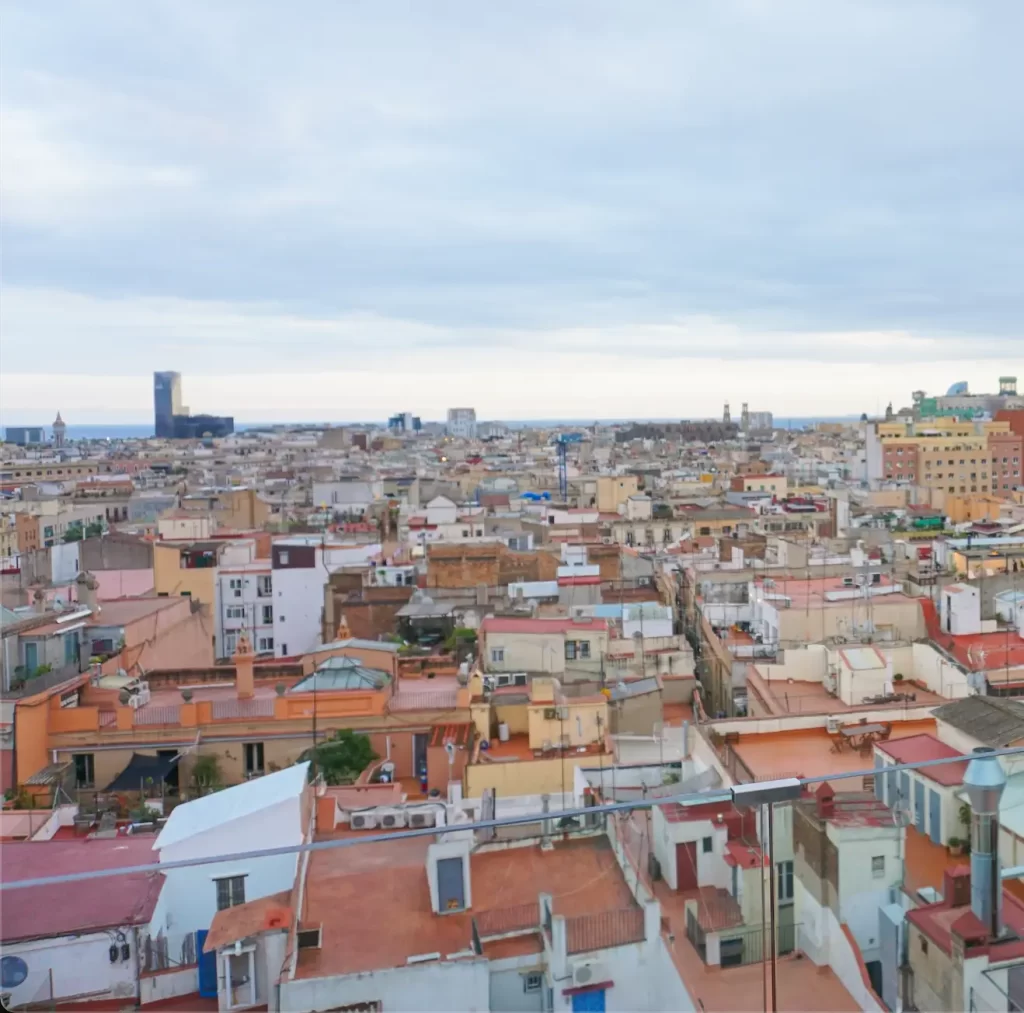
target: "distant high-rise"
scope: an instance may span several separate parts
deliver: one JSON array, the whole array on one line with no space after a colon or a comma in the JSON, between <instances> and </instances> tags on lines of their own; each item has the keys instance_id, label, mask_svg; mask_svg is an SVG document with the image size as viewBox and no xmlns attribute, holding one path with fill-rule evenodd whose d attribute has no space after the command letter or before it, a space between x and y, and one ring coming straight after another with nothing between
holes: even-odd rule
<instances>
[{"instance_id":1,"label":"distant high-rise","mask_svg":"<svg viewBox=\"0 0 1024 1013\"><path fill-rule=\"evenodd\" d=\"M724 407L722 420L724 425L729 425L731 422L731 418L730 407L729 402L725 402Z\"/></svg>"},{"instance_id":2,"label":"distant high-rise","mask_svg":"<svg viewBox=\"0 0 1024 1013\"><path fill-rule=\"evenodd\" d=\"M181 393L181 374L173 371L154 372L154 401L155 435L161 438L174 438L175 432L174 416L188 414L183 408Z\"/></svg>"},{"instance_id":3,"label":"distant high-rise","mask_svg":"<svg viewBox=\"0 0 1024 1013\"><path fill-rule=\"evenodd\" d=\"M447 411L447 432L449 436L471 439L475 438L477 426L475 408L454 408Z\"/></svg>"}]
</instances>

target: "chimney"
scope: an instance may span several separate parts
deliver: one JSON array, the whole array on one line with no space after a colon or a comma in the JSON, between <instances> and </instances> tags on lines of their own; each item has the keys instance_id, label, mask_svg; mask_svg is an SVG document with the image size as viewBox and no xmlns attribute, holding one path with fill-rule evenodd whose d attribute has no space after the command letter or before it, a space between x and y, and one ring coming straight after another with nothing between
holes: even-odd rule
<instances>
[{"instance_id":1,"label":"chimney","mask_svg":"<svg viewBox=\"0 0 1024 1013\"><path fill-rule=\"evenodd\" d=\"M820 819L825 820L833 818L835 813L835 795L834 791L828 783L824 781L815 793L817 814Z\"/></svg>"},{"instance_id":2,"label":"chimney","mask_svg":"<svg viewBox=\"0 0 1024 1013\"><path fill-rule=\"evenodd\" d=\"M254 695L254 654L247 634L244 630L239 637L234 658L236 677L236 694L238 699L251 699Z\"/></svg>"},{"instance_id":3,"label":"chimney","mask_svg":"<svg viewBox=\"0 0 1024 1013\"><path fill-rule=\"evenodd\" d=\"M49 609L49 604L47 600L45 592L42 588L37 588L33 594L33 603L34 611L40 615L44 615Z\"/></svg>"},{"instance_id":4,"label":"chimney","mask_svg":"<svg viewBox=\"0 0 1024 1013\"><path fill-rule=\"evenodd\" d=\"M971 902L971 874L968 866L958 866L952 869L945 869L943 876L943 902L951 907L965 907Z\"/></svg>"},{"instance_id":5,"label":"chimney","mask_svg":"<svg viewBox=\"0 0 1024 1013\"><path fill-rule=\"evenodd\" d=\"M1006 776L998 757L994 756L992 747L976 747L966 770L963 781L971 806L971 835L970 900L972 912L987 929L991 938L998 938L1002 932L1002 889L998 850L999 821L998 817L999 805L1006 783Z\"/></svg>"},{"instance_id":6,"label":"chimney","mask_svg":"<svg viewBox=\"0 0 1024 1013\"><path fill-rule=\"evenodd\" d=\"M84 570L78 573L76 580L76 591L79 604L90 609L95 612L97 607L97 601L96 592L98 588L98 582L92 574Z\"/></svg>"}]
</instances>

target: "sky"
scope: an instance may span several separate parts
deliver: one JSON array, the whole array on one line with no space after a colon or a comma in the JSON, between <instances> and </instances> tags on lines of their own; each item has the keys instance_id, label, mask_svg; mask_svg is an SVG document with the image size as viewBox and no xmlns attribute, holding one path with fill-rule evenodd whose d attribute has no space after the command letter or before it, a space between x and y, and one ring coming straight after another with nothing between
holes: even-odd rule
<instances>
[{"instance_id":1,"label":"sky","mask_svg":"<svg viewBox=\"0 0 1024 1013\"><path fill-rule=\"evenodd\" d=\"M0 54L0 421L49 424L58 409L70 424L152 420L152 370L180 370L190 409L257 421L381 419L400 409L439 419L449 406L474 406L483 419L677 417L719 415L724 401L791 416L872 412L909 403L912 389L941 393L957 379L989 392L1002 374L1024 374L1024 5L1017 0L806 0L393 2L389 0L63 2L5 0Z\"/></svg>"}]
</instances>

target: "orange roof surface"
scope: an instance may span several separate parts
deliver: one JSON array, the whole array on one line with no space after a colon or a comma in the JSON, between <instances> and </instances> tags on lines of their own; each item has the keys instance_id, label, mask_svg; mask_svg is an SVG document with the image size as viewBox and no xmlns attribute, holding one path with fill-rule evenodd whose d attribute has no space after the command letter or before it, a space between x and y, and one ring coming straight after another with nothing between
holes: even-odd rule
<instances>
[{"instance_id":1,"label":"orange roof surface","mask_svg":"<svg viewBox=\"0 0 1024 1013\"><path fill-rule=\"evenodd\" d=\"M290 928L292 920L292 912L290 906L290 890L278 893L224 909L216 912L204 945L204 952L212 952L237 941L264 931Z\"/></svg>"},{"instance_id":2,"label":"orange roof surface","mask_svg":"<svg viewBox=\"0 0 1024 1013\"><path fill-rule=\"evenodd\" d=\"M846 749L838 753L833 750L833 740L823 728L813 730L756 734L740 734L740 740L731 747L739 758L756 777L775 777L794 776L811 777L871 770L873 763L871 756L865 757L855 750ZM936 729L936 721L928 719L911 721L893 721L890 741L922 733L933 734ZM842 779L834 782L833 787L837 792L861 790L861 783L856 779Z\"/></svg>"},{"instance_id":3,"label":"orange roof surface","mask_svg":"<svg viewBox=\"0 0 1024 1013\"><path fill-rule=\"evenodd\" d=\"M536 906L539 892L552 894L555 914L569 917L621 911L635 905L607 837L594 837L556 843L553 850L545 853L537 846L473 853L470 860L472 911L439 916L432 912L426 871L427 839L403 839L373 845L314 852L308 866L302 924L323 924L322 948L299 951L297 973L300 978L354 973L405 965L410 956L438 952L444 957L470 947L472 917L490 912L493 921L502 909L521 909L525 903Z\"/></svg>"}]
</instances>

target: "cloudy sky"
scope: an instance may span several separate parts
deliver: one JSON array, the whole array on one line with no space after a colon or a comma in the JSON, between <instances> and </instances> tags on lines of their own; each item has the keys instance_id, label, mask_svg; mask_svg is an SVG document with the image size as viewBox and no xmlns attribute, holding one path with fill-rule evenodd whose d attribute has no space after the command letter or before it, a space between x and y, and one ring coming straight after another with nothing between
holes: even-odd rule
<instances>
[{"instance_id":1,"label":"cloudy sky","mask_svg":"<svg viewBox=\"0 0 1024 1013\"><path fill-rule=\"evenodd\" d=\"M328 0L74 3L6 0L0 35L0 417L7 422L49 422L58 407L69 422L150 421L152 370L180 369L190 407L255 420L380 418L400 409L435 418L463 403L492 418L717 415L724 399L789 416L870 411L961 379L988 391L1001 373L1024 373L1024 5L1019 0L598 2Z\"/></svg>"}]
</instances>

